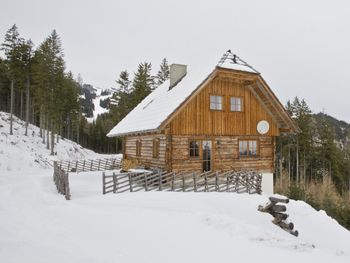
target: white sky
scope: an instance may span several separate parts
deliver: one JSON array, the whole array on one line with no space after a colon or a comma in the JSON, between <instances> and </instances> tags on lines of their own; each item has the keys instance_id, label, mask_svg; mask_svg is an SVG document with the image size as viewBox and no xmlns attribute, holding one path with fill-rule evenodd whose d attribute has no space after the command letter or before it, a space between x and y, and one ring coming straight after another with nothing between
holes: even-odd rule
<instances>
[{"instance_id":1,"label":"white sky","mask_svg":"<svg viewBox=\"0 0 350 263\"><path fill-rule=\"evenodd\" d=\"M137 1L133 0L105 0L93 1L63 0L57 1L21 0L0 0L0 37L2 42L6 31L16 22L22 37L31 38L37 46L55 28L62 40L68 69L76 75L80 73L86 83L103 88L115 86L115 80L122 69L128 69L132 74L140 62L151 62L156 71L162 58L166 57L169 61L191 65L191 61L202 63L216 63L226 50L230 49L262 73L264 77L283 104L296 96L304 98L314 112L323 111L335 117L350 122L349 90L350 50L350 1L296 0L292 1L270 0L191 1L181 0L172 1L160 0Z\"/></svg>"}]
</instances>

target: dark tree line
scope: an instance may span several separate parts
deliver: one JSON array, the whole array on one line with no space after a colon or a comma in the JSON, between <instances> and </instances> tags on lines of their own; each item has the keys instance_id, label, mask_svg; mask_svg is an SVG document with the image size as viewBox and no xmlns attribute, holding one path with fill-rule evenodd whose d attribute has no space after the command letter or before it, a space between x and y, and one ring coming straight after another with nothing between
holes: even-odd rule
<instances>
[{"instance_id":1,"label":"dark tree line","mask_svg":"<svg viewBox=\"0 0 350 263\"><path fill-rule=\"evenodd\" d=\"M85 147L92 149L95 151L103 153L114 153L121 150L121 142L116 139L109 138L105 135L119 122L135 107L148 95L156 88L169 78L169 68L167 60L164 58L161 63L156 75L152 75L152 67L151 63L145 62L139 64L137 70L134 74L133 78L130 77L130 73L126 70L123 70L116 81L116 90L112 95L111 99L101 100L100 105L109 108L109 112L98 116L96 120L92 124L86 123L88 122L81 123L81 139L80 143Z\"/></svg>"},{"instance_id":2,"label":"dark tree line","mask_svg":"<svg viewBox=\"0 0 350 263\"><path fill-rule=\"evenodd\" d=\"M65 64L62 46L60 38L55 30L35 49L31 40L26 40L20 36L17 26L13 25L6 33L4 41L0 46L6 57L0 59L0 110L7 111L11 113L10 124L10 129L9 133L13 134L12 125L13 114L26 121L26 126L25 135L28 135L27 128L30 123L40 126L40 135L53 156L54 153L55 135L58 142L58 134L70 138L73 132L73 124L79 118L80 108L78 101L78 86L71 73L65 71Z\"/></svg>"},{"instance_id":3,"label":"dark tree line","mask_svg":"<svg viewBox=\"0 0 350 263\"><path fill-rule=\"evenodd\" d=\"M288 101L286 107L289 113L295 120L301 130L300 134L294 135L282 135L277 139L276 160L276 189L281 193L288 195L292 198L305 200L312 205L317 208L323 209L345 226L350 228L350 208L348 204L350 197L350 126L344 122L338 121L331 117L323 113L313 114L305 101L295 98L292 102Z\"/></svg>"}]
</instances>

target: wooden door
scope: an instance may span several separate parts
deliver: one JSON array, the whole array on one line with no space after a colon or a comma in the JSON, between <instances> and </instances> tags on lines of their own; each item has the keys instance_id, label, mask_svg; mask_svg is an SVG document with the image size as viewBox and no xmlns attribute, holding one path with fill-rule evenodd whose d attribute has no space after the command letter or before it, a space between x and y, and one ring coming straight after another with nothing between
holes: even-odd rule
<instances>
[{"instance_id":1,"label":"wooden door","mask_svg":"<svg viewBox=\"0 0 350 263\"><path fill-rule=\"evenodd\" d=\"M212 142L209 140L204 140L206 141L202 141L202 153L203 161L202 159L203 165L203 171L211 171L212 169Z\"/></svg>"}]
</instances>

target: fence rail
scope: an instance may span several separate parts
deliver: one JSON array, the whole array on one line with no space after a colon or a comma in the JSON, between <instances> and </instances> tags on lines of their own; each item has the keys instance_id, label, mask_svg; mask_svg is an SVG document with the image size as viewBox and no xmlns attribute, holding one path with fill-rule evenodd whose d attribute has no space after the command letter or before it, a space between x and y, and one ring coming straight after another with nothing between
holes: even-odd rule
<instances>
[{"instance_id":1,"label":"fence rail","mask_svg":"<svg viewBox=\"0 0 350 263\"><path fill-rule=\"evenodd\" d=\"M61 169L60 168L57 163L58 162L54 162L53 168L54 166L54 171L53 178L57 189L60 194L64 195L67 200L70 200L70 192L69 181L68 172L65 171Z\"/></svg>"},{"instance_id":2,"label":"fence rail","mask_svg":"<svg viewBox=\"0 0 350 263\"><path fill-rule=\"evenodd\" d=\"M97 171L110 170L119 169L121 166L121 161L120 159L112 158L107 158L105 159L101 159L79 160L71 160L59 161L57 162L60 169L61 169L67 172L80 172Z\"/></svg>"},{"instance_id":3,"label":"fence rail","mask_svg":"<svg viewBox=\"0 0 350 263\"><path fill-rule=\"evenodd\" d=\"M137 173L133 172L123 173L118 173L114 172L110 174L103 172L102 175L102 190L103 194L112 193L122 193L128 191L132 192L143 191L164 191L187 192L193 191L196 192L236 192L240 193L244 192L252 194L255 193L261 194L261 189L262 175L256 172L249 170L244 170L240 171L232 170L233 171L211 172L207 172L203 173L190 171L178 173L172 172L151 172Z\"/></svg>"},{"instance_id":4,"label":"fence rail","mask_svg":"<svg viewBox=\"0 0 350 263\"><path fill-rule=\"evenodd\" d=\"M108 159L84 160L78 160L54 161L53 168L54 166L54 172L53 177L57 190L60 194L64 195L67 200L70 200L71 197L69 183L69 172L79 172L98 171L115 170L121 168L121 160L114 158L110 158Z\"/></svg>"}]
</instances>

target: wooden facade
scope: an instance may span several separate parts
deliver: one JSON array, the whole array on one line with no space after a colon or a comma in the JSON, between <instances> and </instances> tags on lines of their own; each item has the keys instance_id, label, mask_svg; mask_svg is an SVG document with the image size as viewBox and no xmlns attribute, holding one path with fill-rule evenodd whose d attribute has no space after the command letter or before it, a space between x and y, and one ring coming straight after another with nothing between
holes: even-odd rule
<instances>
[{"instance_id":1,"label":"wooden facade","mask_svg":"<svg viewBox=\"0 0 350 263\"><path fill-rule=\"evenodd\" d=\"M195 171L240 169L245 168L253 169L260 172L273 173L274 167L275 136L279 136L281 132L295 132L297 129L277 99L259 74L217 68L212 75L201 84L162 124L157 131L148 134L141 132L133 134L124 135L124 145L123 154L126 159L137 159L139 164L147 168L154 168L171 171L191 170ZM262 135L257 130L257 123L262 120L269 122L269 131ZM211 109L210 96L219 96L221 103L219 110ZM231 111L230 104L231 98L239 98L240 104L240 111ZM242 155L242 147L251 147L255 148L245 151L251 153L246 156ZM198 153L194 150L191 157L190 147L191 143L198 148ZM137 148L141 141L141 146L137 155ZM157 144L157 155L154 148Z\"/></svg>"}]
</instances>

